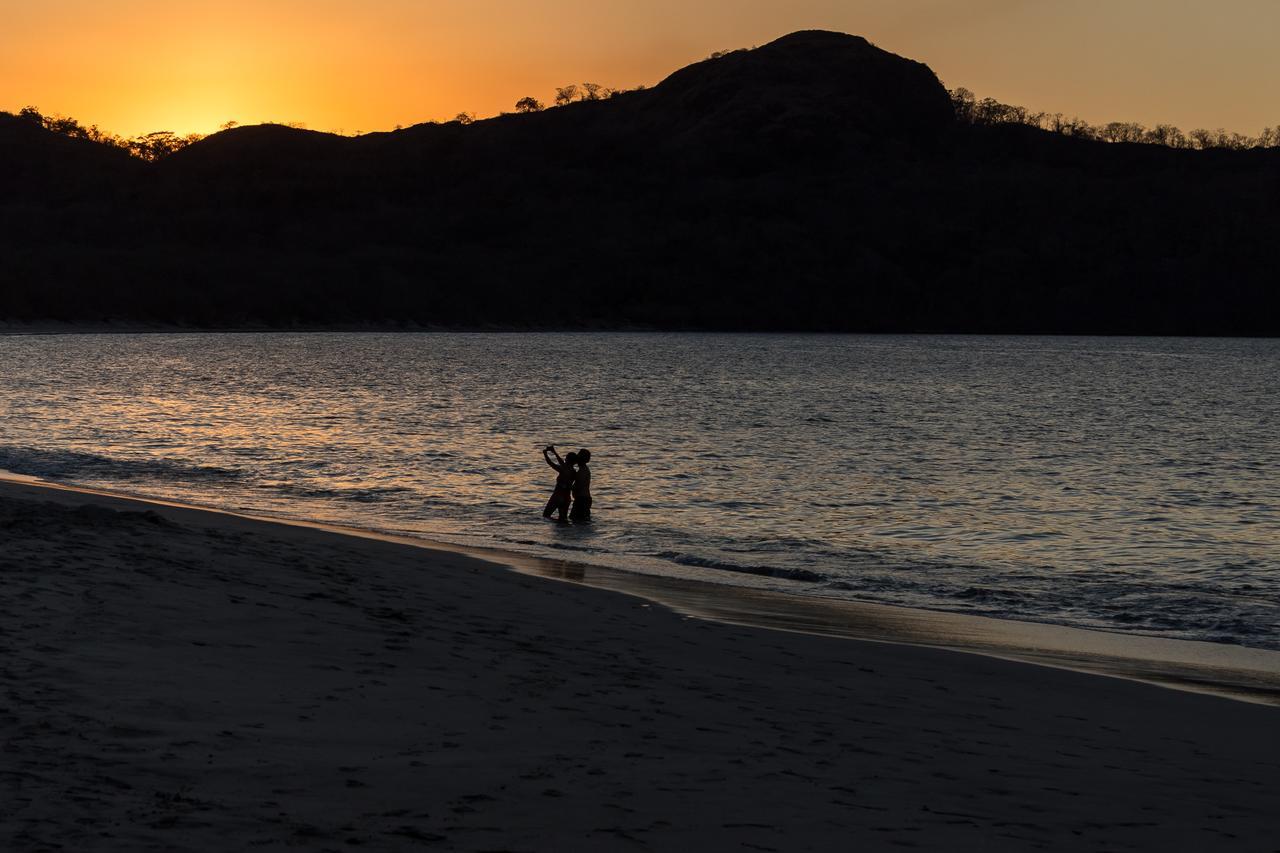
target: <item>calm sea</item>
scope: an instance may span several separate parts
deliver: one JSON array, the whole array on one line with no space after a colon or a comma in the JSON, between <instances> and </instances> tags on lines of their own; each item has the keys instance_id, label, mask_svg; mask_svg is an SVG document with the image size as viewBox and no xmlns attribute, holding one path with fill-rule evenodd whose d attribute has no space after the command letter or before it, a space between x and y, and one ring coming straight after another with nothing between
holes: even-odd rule
<instances>
[{"instance_id":1,"label":"calm sea","mask_svg":"<svg viewBox=\"0 0 1280 853\"><path fill-rule=\"evenodd\" d=\"M0 468L59 481L285 517L313 519L736 585L1280 649L1280 342L1252 340L584 334L194 334L0 337ZM555 476L538 453L546 443L593 450L595 524L561 528L539 517Z\"/></svg>"}]
</instances>

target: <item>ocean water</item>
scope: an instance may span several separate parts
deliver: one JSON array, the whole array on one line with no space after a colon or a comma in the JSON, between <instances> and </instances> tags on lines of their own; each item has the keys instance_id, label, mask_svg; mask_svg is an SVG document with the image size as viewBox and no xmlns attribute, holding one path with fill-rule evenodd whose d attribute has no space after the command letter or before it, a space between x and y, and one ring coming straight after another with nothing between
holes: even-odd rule
<instances>
[{"instance_id":1,"label":"ocean water","mask_svg":"<svg viewBox=\"0 0 1280 853\"><path fill-rule=\"evenodd\" d=\"M581 334L193 334L0 337L0 469L63 482L282 517L311 519L733 585L1277 649L1280 641L1280 340ZM539 516L555 477L539 456L546 443L592 449L596 522L560 528Z\"/></svg>"}]
</instances>

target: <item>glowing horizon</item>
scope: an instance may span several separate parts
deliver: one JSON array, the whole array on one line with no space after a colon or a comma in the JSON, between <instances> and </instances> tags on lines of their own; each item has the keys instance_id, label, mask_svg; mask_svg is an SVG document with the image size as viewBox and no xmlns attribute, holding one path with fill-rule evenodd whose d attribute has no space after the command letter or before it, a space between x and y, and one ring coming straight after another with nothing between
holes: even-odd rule
<instances>
[{"instance_id":1,"label":"glowing horizon","mask_svg":"<svg viewBox=\"0 0 1280 853\"><path fill-rule=\"evenodd\" d=\"M557 86L588 81L619 88L649 85L716 50L756 46L798 29L830 29L862 35L889 51L929 64L944 82L1010 103L1101 123L1113 120L1254 132L1279 123L1280 61L1268 42L1280 26L1280 5L1263 0L1234 0L1211 8L1185 0L1052 4L1030 0L796 0L787 4L757 0L651 1L642 10L632 3L587 4L580 0L436 2L405 0L232 0L177 3L154 0L50 0L40 5L0 0L7 24L0 34L0 109L15 111L27 104L129 137L157 130L210 133L226 123L291 122L324 131L365 132L449 118L464 111L487 117L510 108L527 94L549 102Z\"/></svg>"}]
</instances>

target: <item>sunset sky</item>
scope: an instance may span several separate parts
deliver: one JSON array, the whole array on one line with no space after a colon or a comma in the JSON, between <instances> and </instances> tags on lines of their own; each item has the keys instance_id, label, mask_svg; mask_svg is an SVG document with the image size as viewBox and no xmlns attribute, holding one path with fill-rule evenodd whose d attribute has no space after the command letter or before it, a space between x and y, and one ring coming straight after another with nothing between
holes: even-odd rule
<instances>
[{"instance_id":1,"label":"sunset sky","mask_svg":"<svg viewBox=\"0 0 1280 853\"><path fill-rule=\"evenodd\" d=\"M15 111L27 103L126 135L158 130L209 132L228 120L299 122L317 130L371 131L453 116L463 110L486 116L508 109L524 94L548 100L557 85L588 80L617 88L656 83L669 72L718 50L757 45L796 29L819 28L862 34L888 50L926 62L949 84L1040 110L1078 115L1094 123L1121 119L1250 132L1280 123L1280 3L1275 0L803 0L651 0L647 2L532 0L81 0L0 0L0 109Z\"/></svg>"}]
</instances>

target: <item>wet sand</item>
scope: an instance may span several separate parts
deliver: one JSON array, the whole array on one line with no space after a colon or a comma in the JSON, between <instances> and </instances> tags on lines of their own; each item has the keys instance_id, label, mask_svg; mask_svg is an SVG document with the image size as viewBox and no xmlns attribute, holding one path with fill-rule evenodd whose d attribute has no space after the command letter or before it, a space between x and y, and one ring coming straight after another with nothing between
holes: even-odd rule
<instances>
[{"instance_id":1,"label":"wet sand","mask_svg":"<svg viewBox=\"0 0 1280 853\"><path fill-rule=\"evenodd\" d=\"M634 596L524 575L463 554L229 516L10 483L0 485L0 733L0 848L8 850L674 850L937 849L960 850L1274 850L1279 849L1280 719L1276 708L953 651L807 635L697 619Z\"/></svg>"}]
</instances>

